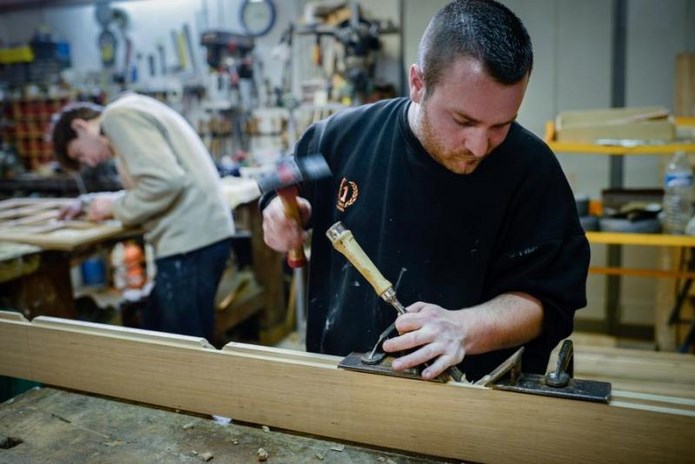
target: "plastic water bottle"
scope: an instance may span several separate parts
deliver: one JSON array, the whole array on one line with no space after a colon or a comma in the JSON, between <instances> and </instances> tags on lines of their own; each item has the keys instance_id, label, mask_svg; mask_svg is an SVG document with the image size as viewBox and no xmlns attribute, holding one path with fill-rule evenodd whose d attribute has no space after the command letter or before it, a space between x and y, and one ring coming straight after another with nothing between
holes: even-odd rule
<instances>
[{"instance_id":1,"label":"plastic water bottle","mask_svg":"<svg viewBox=\"0 0 695 464\"><path fill-rule=\"evenodd\" d=\"M693 212L692 201L693 177L693 170L685 152L676 152L666 167L664 179L663 220L664 232L670 234L683 234Z\"/></svg>"}]
</instances>

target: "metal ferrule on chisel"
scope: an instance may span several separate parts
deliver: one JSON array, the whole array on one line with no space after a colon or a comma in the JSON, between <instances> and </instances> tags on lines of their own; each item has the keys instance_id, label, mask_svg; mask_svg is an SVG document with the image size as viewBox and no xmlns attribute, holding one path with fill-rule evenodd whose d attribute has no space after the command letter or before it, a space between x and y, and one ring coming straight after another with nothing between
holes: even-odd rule
<instances>
[{"instance_id":1,"label":"metal ferrule on chisel","mask_svg":"<svg viewBox=\"0 0 695 464\"><path fill-rule=\"evenodd\" d=\"M395 291L393 287L390 287L380 295L382 299L394 307L399 314L404 314L407 312L406 308L402 305L398 299L397 299Z\"/></svg>"}]
</instances>

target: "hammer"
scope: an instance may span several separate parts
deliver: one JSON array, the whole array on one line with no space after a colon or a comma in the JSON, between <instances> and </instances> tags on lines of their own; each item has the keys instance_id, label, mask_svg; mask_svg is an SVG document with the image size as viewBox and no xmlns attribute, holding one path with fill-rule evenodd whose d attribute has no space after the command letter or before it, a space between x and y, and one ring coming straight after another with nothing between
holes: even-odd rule
<instances>
[{"instance_id":1,"label":"hammer","mask_svg":"<svg viewBox=\"0 0 695 464\"><path fill-rule=\"evenodd\" d=\"M330 176L331 172L325 160L321 154L312 154L301 158L287 157L280 160L276 165L275 170L271 173L258 178L258 184L262 193L276 192L281 199L286 217L294 219L301 225L302 220L297 201L298 189L297 185L302 182L318 180ZM292 268L300 268L306 264L306 257L302 246L288 251L287 264Z\"/></svg>"}]
</instances>

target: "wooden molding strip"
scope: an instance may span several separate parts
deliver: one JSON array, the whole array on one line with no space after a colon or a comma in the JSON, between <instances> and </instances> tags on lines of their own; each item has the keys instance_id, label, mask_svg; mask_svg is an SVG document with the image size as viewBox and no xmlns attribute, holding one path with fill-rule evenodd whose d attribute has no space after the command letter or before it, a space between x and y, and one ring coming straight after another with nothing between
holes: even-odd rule
<instances>
[{"instance_id":1,"label":"wooden molding strip","mask_svg":"<svg viewBox=\"0 0 695 464\"><path fill-rule=\"evenodd\" d=\"M116 336L122 339L147 341L149 342L171 344L179 346L186 346L194 348L200 348L215 349L205 338L189 336L130 328L120 326L90 323L81 321L65 319L47 316L41 316L33 319L32 325L42 327L55 328L66 331L76 331L82 333L87 333L97 335L105 335Z\"/></svg>"},{"instance_id":2,"label":"wooden molding strip","mask_svg":"<svg viewBox=\"0 0 695 464\"><path fill-rule=\"evenodd\" d=\"M198 339L161 334L100 325L40 317L30 323L21 317L0 313L0 374L28 379L57 386L188 411L225 416L237 420L370 445L475 462L553 462L577 463L596 462L633 463L695 462L692 435L695 425L691 406L671 399L665 402L655 396L641 395L637 401L625 396L608 405L506 392L454 383L442 384L346 371L335 367L340 358L233 344L219 350L201 345Z\"/></svg>"}]
</instances>

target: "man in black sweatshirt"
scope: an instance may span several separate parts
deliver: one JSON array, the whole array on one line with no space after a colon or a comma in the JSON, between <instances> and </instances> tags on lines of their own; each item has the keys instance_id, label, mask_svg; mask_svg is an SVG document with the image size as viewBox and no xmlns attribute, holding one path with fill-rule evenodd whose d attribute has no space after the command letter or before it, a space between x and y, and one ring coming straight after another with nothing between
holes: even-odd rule
<instances>
[{"instance_id":1,"label":"man in black sweatshirt","mask_svg":"<svg viewBox=\"0 0 695 464\"><path fill-rule=\"evenodd\" d=\"M521 21L506 7L492 0L456 0L437 12L421 38L418 63L409 68L410 98L398 98L346 110L311 126L296 145L296 157L318 152L324 155L334 175L305 188L300 201L304 224L286 219L278 199L264 198L264 237L270 248L284 252L301 244L310 226L313 230L309 283L306 344L309 351L340 355L369 350L396 316L344 257L333 249L324 232L334 223L341 220L386 278L397 284L396 291L410 313L397 317L398 335L382 344L386 352L410 351L393 362L394 369L401 370L428 362L421 376L431 380L451 365L459 365L470 381L487 374L520 346L524 346L523 371L545 373L551 350L573 331L574 311L586 305L585 289L590 250L577 215L574 197L557 159L545 143L515 122L532 69L533 56L530 38Z\"/></svg>"}]
</instances>

